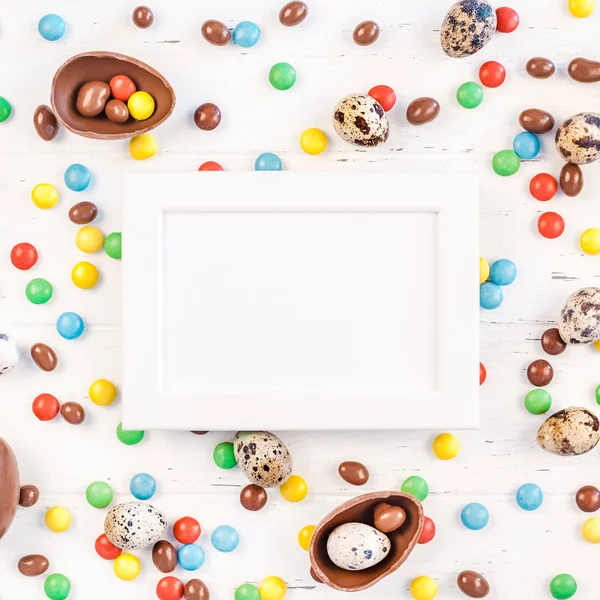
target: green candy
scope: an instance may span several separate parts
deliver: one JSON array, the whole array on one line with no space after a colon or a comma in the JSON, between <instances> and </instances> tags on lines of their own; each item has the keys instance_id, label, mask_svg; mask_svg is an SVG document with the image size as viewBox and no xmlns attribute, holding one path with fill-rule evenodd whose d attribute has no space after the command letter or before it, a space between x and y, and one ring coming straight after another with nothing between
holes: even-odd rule
<instances>
[{"instance_id":1,"label":"green candy","mask_svg":"<svg viewBox=\"0 0 600 600\"><path fill-rule=\"evenodd\" d=\"M11 105L5 98L0 96L0 123L6 121L9 117L12 111Z\"/></svg>"},{"instance_id":2,"label":"green candy","mask_svg":"<svg viewBox=\"0 0 600 600\"><path fill-rule=\"evenodd\" d=\"M456 96L460 105L467 109L473 109L477 107L482 103L484 96L482 87L474 82L468 82L463 84L458 88Z\"/></svg>"},{"instance_id":3,"label":"green candy","mask_svg":"<svg viewBox=\"0 0 600 600\"><path fill-rule=\"evenodd\" d=\"M516 153L512 150L504 150L495 154L492 161L493 171L500 176L511 176L519 171L521 163L520 159Z\"/></svg>"},{"instance_id":4,"label":"green candy","mask_svg":"<svg viewBox=\"0 0 600 600\"><path fill-rule=\"evenodd\" d=\"M427 483L422 477L418 476L411 476L405 480L401 487L401 491L405 493L410 494L416 497L419 501L423 502L427 498L429 494L429 488Z\"/></svg>"},{"instance_id":5,"label":"green candy","mask_svg":"<svg viewBox=\"0 0 600 600\"><path fill-rule=\"evenodd\" d=\"M89 485L86 490L86 498L89 504L95 508L104 509L113 501L113 492L111 487L107 482L96 481Z\"/></svg>"},{"instance_id":6,"label":"green candy","mask_svg":"<svg viewBox=\"0 0 600 600\"><path fill-rule=\"evenodd\" d=\"M69 595L71 587L69 579L65 576L59 573L56 573L51 575L45 580L44 589L46 596L51 600L65 600Z\"/></svg>"},{"instance_id":7,"label":"green candy","mask_svg":"<svg viewBox=\"0 0 600 600\"><path fill-rule=\"evenodd\" d=\"M46 280L42 278L37 278L32 280L27 284L25 293L28 300L34 304L43 304L49 301L52 296L53 290L52 285Z\"/></svg>"},{"instance_id":8,"label":"green candy","mask_svg":"<svg viewBox=\"0 0 600 600\"><path fill-rule=\"evenodd\" d=\"M553 578L550 584L550 590L552 597L558 600L565 600L574 596L577 590L577 584L574 578L569 574L560 574Z\"/></svg>"},{"instance_id":9,"label":"green candy","mask_svg":"<svg viewBox=\"0 0 600 600\"><path fill-rule=\"evenodd\" d=\"M596 401L599 405L600 403L600 385L598 385L595 392Z\"/></svg>"},{"instance_id":10,"label":"green candy","mask_svg":"<svg viewBox=\"0 0 600 600\"><path fill-rule=\"evenodd\" d=\"M530 414L539 415L546 413L550 409L552 402L552 397L548 391L541 389L533 389L526 396L524 402L525 407Z\"/></svg>"},{"instance_id":11,"label":"green candy","mask_svg":"<svg viewBox=\"0 0 600 600\"><path fill-rule=\"evenodd\" d=\"M213 460L217 466L223 469L230 469L238 465L235 456L233 444L229 442L222 442L215 447L213 453Z\"/></svg>"},{"instance_id":12,"label":"green candy","mask_svg":"<svg viewBox=\"0 0 600 600\"><path fill-rule=\"evenodd\" d=\"M122 422L118 424L116 432L118 439L124 444L129 446L138 444L143 440L144 436L144 431L138 430L123 430Z\"/></svg>"},{"instance_id":13,"label":"green candy","mask_svg":"<svg viewBox=\"0 0 600 600\"><path fill-rule=\"evenodd\" d=\"M113 259L118 260L122 258L122 236L121 232L114 232L109 234L106 238L104 242L104 249L106 254Z\"/></svg>"},{"instance_id":14,"label":"green candy","mask_svg":"<svg viewBox=\"0 0 600 600\"><path fill-rule=\"evenodd\" d=\"M260 595L257 588L251 584L243 584L235 590L234 600L260 600Z\"/></svg>"},{"instance_id":15,"label":"green candy","mask_svg":"<svg viewBox=\"0 0 600 600\"><path fill-rule=\"evenodd\" d=\"M288 90L296 83L296 71L293 66L288 63L282 62L274 65L269 72L269 80L272 86L278 90Z\"/></svg>"}]
</instances>

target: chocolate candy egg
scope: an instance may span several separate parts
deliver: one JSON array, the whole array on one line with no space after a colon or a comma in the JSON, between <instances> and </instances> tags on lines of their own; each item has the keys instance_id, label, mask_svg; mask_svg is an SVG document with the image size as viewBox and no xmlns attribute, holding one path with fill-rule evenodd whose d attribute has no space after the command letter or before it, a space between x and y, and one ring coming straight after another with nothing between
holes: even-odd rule
<instances>
[{"instance_id":1,"label":"chocolate candy egg","mask_svg":"<svg viewBox=\"0 0 600 600\"><path fill-rule=\"evenodd\" d=\"M578 82L587 83L594 83L600 81L600 62L595 61L582 58L575 58L568 66L568 72L571 78Z\"/></svg>"},{"instance_id":2,"label":"chocolate candy egg","mask_svg":"<svg viewBox=\"0 0 600 600\"><path fill-rule=\"evenodd\" d=\"M541 342L542 348L546 353L554 356L562 354L566 349L566 344L560 336L558 328L551 328L542 333Z\"/></svg>"},{"instance_id":3,"label":"chocolate candy egg","mask_svg":"<svg viewBox=\"0 0 600 600\"><path fill-rule=\"evenodd\" d=\"M78 93L76 103L76 109L82 116L89 117L94 117L98 115L103 111L110 96L110 88L108 84L102 81L92 81L82 85Z\"/></svg>"},{"instance_id":4,"label":"chocolate candy egg","mask_svg":"<svg viewBox=\"0 0 600 600\"><path fill-rule=\"evenodd\" d=\"M389 123L384 111L380 104L371 97L364 94L351 94L342 99L335 108L333 116L333 124L336 131L343 140L354 145L364 147L374 147L386 142L389 136Z\"/></svg>"},{"instance_id":5,"label":"chocolate candy egg","mask_svg":"<svg viewBox=\"0 0 600 600\"><path fill-rule=\"evenodd\" d=\"M34 485L25 485L20 488L19 501L19 506L25 508L29 508L33 506L38 502L40 494L39 489Z\"/></svg>"},{"instance_id":6,"label":"chocolate candy egg","mask_svg":"<svg viewBox=\"0 0 600 600\"><path fill-rule=\"evenodd\" d=\"M33 577L38 576L46 572L49 567L49 561L45 556L37 554L29 555L23 557L18 561L17 568L21 574L27 577Z\"/></svg>"},{"instance_id":7,"label":"chocolate candy egg","mask_svg":"<svg viewBox=\"0 0 600 600\"><path fill-rule=\"evenodd\" d=\"M568 298L561 312L558 329L560 336L565 343L574 345L594 343L600 339L600 288L590 287L578 290Z\"/></svg>"},{"instance_id":8,"label":"chocolate candy egg","mask_svg":"<svg viewBox=\"0 0 600 600\"><path fill-rule=\"evenodd\" d=\"M56 117L50 108L45 105L40 105L35 110L33 118L34 127L39 137L45 141L50 141L54 139L58 133L59 127Z\"/></svg>"},{"instance_id":9,"label":"chocolate candy egg","mask_svg":"<svg viewBox=\"0 0 600 600\"><path fill-rule=\"evenodd\" d=\"M353 39L355 43L361 46L367 46L373 44L378 38L380 34L380 29L377 23L371 20L364 21L357 25L353 33Z\"/></svg>"},{"instance_id":10,"label":"chocolate candy egg","mask_svg":"<svg viewBox=\"0 0 600 600\"><path fill-rule=\"evenodd\" d=\"M448 56L460 58L472 55L479 51L489 42L496 30L497 24L497 15L490 3L486 0L459 0L450 8L441 26L441 47Z\"/></svg>"},{"instance_id":11,"label":"chocolate candy egg","mask_svg":"<svg viewBox=\"0 0 600 600\"><path fill-rule=\"evenodd\" d=\"M129 110L126 104L121 100L115 99L111 99L106 105L105 109L105 113L108 119L113 122L122 124L126 122L129 118Z\"/></svg>"},{"instance_id":12,"label":"chocolate candy egg","mask_svg":"<svg viewBox=\"0 0 600 600\"><path fill-rule=\"evenodd\" d=\"M555 66L553 62L546 58L540 57L534 57L527 62L526 67L527 73L532 77L538 79L549 79L555 72Z\"/></svg>"},{"instance_id":13,"label":"chocolate candy egg","mask_svg":"<svg viewBox=\"0 0 600 600\"><path fill-rule=\"evenodd\" d=\"M327 553L330 559L335 565L344 570L355 571L365 570L378 564L387 556L391 546L389 538L378 530L366 524L357 522L343 524L335 528L331 533L327 541Z\"/></svg>"},{"instance_id":14,"label":"chocolate candy egg","mask_svg":"<svg viewBox=\"0 0 600 600\"><path fill-rule=\"evenodd\" d=\"M0 332L0 376L5 375L11 371L18 364L20 357L20 349L15 339L8 335Z\"/></svg>"},{"instance_id":15,"label":"chocolate candy egg","mask_svg":"<svg viewBox=\"0 0 600 600\"><path fill-rule=\"evenodd\" d=\"M579 407L572 407L558 412L546 419L538 431L537 440L540 447L551 453L563 456L569 456L580 455L588 452L594 448L600 440L600 423L597 417L589 410Z\"/></svg>"},{"instance_id":16,"label":"chocolate candy egg","mask_svg":"<svg viewBox=\"0 0 600 600\"><path fill-rule=\"evenodd\" d=\"M111 543L121 549L132 550L149 546L158 541L165 534L167 527L167 521L161 513L151 505L139 502L132 501L116 505L110 510L105 519L104 528L106 536Z\"/></svg>"},{"instance_id":17,"label":"chocolate candy egg","mask_svg":"<svg viewBox=\"0 0 600 600\"><path fill-rule=\"evenodd\" d=\"M269 432L238 432L233 442L235 458L244 474L251 482L262 487L277 487L284 483L291 475L293 463L289 451L283 442L276 436Z\"/></svg>"},{"instance_id":18,"label":"chocolate candy egg","mask_svg":"<svg viewBox=\"0 0 600 600\"><path fill-rule=\"evenodd\" d=\"M20 495L19 472L15 456L7 442L0 438L0 540L4 536L11 524L15 515L17 507L19 503Z\"/></svg>"},{"instance_id":19,"label":"chocolate candy egg","mask_svg":"<svg viewBox=\"0 0 600 600\"><path fill-rule=\"evenodd\" d=\"M202 35L206 41L215 46L223 46L229 43L231 39L231 32L225 24L216 20L208 20L203 23L201 30Z\"/></svg>"},{"instance_id":20,"label":"chocolate candy egg","mask_svg":"<svg viewBox=\"0 0 600 600\"><path fill-rule=\"evenodd\" d=\"M471 598L484 598L489 594L490 588L489 584L485 578L480 574L474 571L467 570L460 573L457 578L457 583L460 590L467 596Z\"/></svg>"},{"instance_id":21,"label":"chocolate candy egg","mask_svg":"<svg viewBox=\"0 0 600 600\"><path fill-rule=\"evenodd\" d=\"M406 115L407 121L412 125L424 125L436 119L440 111L440 105L434 98L422 97L412 101L407 108Z\"/></svg>"},{"instance_id":22,"label":"chocolate candy egg","mask_svg":"<svg viewBox=\"0 0 600 600\"><path fill-rule=\"evenodd\" d=\"M569 197L575 197L579 195L583 189L584 183L583 174L581 169L577 164L568 163L563 166L560 175L560 186L563 193Z\"/></svg>"},{"instance_id":23,"label":"chocolate candy egg","mask_svg":"<svg viewBox=\"0 0 600 600\"><path fill-rule=\"evenodd\" d=\"M184 600L209 600L210 595L209 590L205 583L198 579L190 579L186 584L184 588L183 596Z\"/></svg>"},{"instance_id":24,"label":"chocolate candy egg","mask_svg":"<svg viewBox=\"0 0 600 600\"><path fill-rule=\"evenodd\" d=\"M45 344L41 343L34 343L31 348L31 357L35 364L43 371L50 372L54 370L58 363L58 358L54 350Z\"/></svg>"},{"instance_id":25,"label":"chocolate candy egg","mask_svg":"<svg viewBox=\"0 0 600 600\"><path fill-rule=\"evenodd\" d=\"M373 510L375 528L384 533L388 533L396 530L403 525L406 520L406 511L401 507L382 502L376 505Z\"/></svg>"},{"instance_id":26,"label":"chocolate candy egg","mask_svg":"<svg viewBox=\"0 0 600 600\"><path fill-rule=\"evenodd\" d=\"M94 203L87 201L86 201L75 204L69 211L69 219L76 224L88 224L96 218L98 214L98 208Z\"/></svg>"},{"instance_id":27,"label":"chocolate candy egg","mask_svg":"<svg viewBox=\"0 0 600 600\"><path fill-rule=\"evenodd\" d=\"M134 9L132 16L132 21L138 28L145 29L149 27L153 24L154 20L154 16L152 11L149 7L145 6L139 6Z\"/></svg>"},{"instance_id":28,"label":"chocolate candy egg","mask_svg":"<svg viewBox=\"0 0 600 600\"><path fill-rule=\"evenodd\" d=\"M527 109L522 112L519 117L519 124L527 131L536 134L541 134L546 133L552 130L555 124L555 118L549 113L539 109Z\"/></svg>"},{"instance_id":29,"label":"chocolate candy egg","mask_svg":"<svg viewBox=\"0 0 600 600\"><path fill-rule=\"evenodd\" d=\"M556 146L560 154L565 161L579 165L592 163L600 158L600 114L585 112L576 115L566 120L558 129L556 133Z\"/></svg>"},{"instance_id":30,"label":"chocolate candy egg","mask_svg":"<svg viewBox=\"0 0 600 600\"><path fill-rule=\"evenodd\" d=\"M160 540L154 544L152 552L152 560L156 568L163 573L171 573L176 568L178 559L177 558L177 551L173 545L167 540Z\"/></svg>"},{"instance_id":31,"label":"chocolate candy egg","mask_svg":"<svg viewBox=\"0 0 600 600\"><path fill-rule=\"evenodd\" d=\"M240 494L240 504L247 510L254 512L261 510L266 505L267 499L267 494L263 487L258 486L254 484L250 484L243 488Z\"/></svg>"},{"instance_id":32,"label":"chocolate candy egg","mask_svg":"<svg viewBox=\"0 0 600 600\"><path fill-rule=\"evenodd\" d=\"M587 513L591 513L600 510L600 490L594 486L588 485L580 488L576 494L576 502L579 509Z\"/></svg>"},{"instance_id":33,"label":"chocolate candy egg","mask_svg":"<svg viewBox=\"0 0 600 600\"><path fill-rule=\"evenodd\" d=\"M206 131L212 131L221 123L221 112L219 108L216 104L209 102L199 105L194 114L194 122L199 129Z\"/></svg>"},{"instance_id":34,"label":"chocolate candy egg","mask_svg":"<svg viewBox=\"0 0 600 600\"><path fill-rule=\"evenodd\" d=\"M303 2L295 0L296 1L289 2L282 8L279 14L279 20L281 24L287 27L295 26L303 22L306 18L308 13L308 6Z\"/></svg>"},{"instance_id":35,"label":"chocolate candy egg","mask_svg":"<svg viewBox=\"0 0 600 600\"><path fill-rule=\"evenodd\" d=\"M338 472L341 478L348 483L358 486L363 485L369 480L369 470L361 463L353 461L345 461L339 465Z\"/></svg>"},{"instance_id":36,"label":"chocolate candy egg","mask_svg":"<svg viewBox=\"0 0 600 600\"><path fill-rule=\"evenodd\" d=\"M75 402L66 402L60 407L60 412L65 421L70 424L74 425L78 425L82 423L85 419L85 410L79 403Z\"/></svg>"},{"instance_id":37,"label":"chocolate candy egg","mask_svg":"<svg viewBox=\"0 0 600 600\"><path fill-rule=\"evenodd\" d=\"M537 387L543 387L548 385L552 381L554 373L552 365L547 361L543 359L535 360L527 367L527 378L531 384Z\"/></svg>"}]
</instances>

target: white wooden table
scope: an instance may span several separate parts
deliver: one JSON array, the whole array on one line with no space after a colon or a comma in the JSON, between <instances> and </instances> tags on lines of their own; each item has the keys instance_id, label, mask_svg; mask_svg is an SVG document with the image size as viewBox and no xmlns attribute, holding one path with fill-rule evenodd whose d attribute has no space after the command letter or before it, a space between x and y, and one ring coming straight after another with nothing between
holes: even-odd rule
<instances>
[{"instance_id":1,"label":"white wooden table","mask_svg":"<svg viewBox=\"0 0 600 600\"><path fill-rule=\"evenodd\" d=\"M581 110L597 110L598 88L570 81L565 66L577 54L597 59L599 14L582 21L569 16L565 0L513 0L523 23L514 35L498 35L478 56L461 60L446 59L439 47L439 27L450 1L311 0L308 21L293 30L281 27L276 16L284 0L226 0L212 6L188 0L152 0L156 24L143 32L129 22L134 3L112 0L90 2L30 0L5 7L0 16L0 93L12 103L15 113L0 128L0 329L16 337L25 353L16 371L0 381L0 435L9 440L19 459L23 483L36 483L43 493L37 507L20 511L10 533L0 544L0 599L43 598L43 581L22 578L15 567L23 554L39 552L49 556L52 570L67 574L73 583L72 599L151 599L159 577L147 551L140 552L143 576L129 585L114 578L111 564L95 556L94 539L101 533L104 513L86 504L83 491L92 480L109 480L119 501L128 499L129 478L142 470L155 476L160 490L152 501L172 520L190 513L201 520L207 561L196 575L206 581L215 600L231 598L237 585L276 573L288 582L290 600L334 598L336 593L313 582L308 573L308 555L296 545L296 532L356 493L336 475L339 461L355 459L368 465L372 476L365 490L396 489L409 474L421 473L432 488L424 510L436 521L438 533L433 543L419 548L397 574L361 596L366 599L409 598L408 586L413 577L426 573L439 581L440 598L457 598L456 573L468 567L486 573L496 599L549 598L548 581L559 572L571 572L580 583L579 599L596 598L597 550L580 539L580 527L586 517L575 508L574 493L582 484L600 484L597 453L562 460L537 449L534 436L543 419L527 414L521 402L529 388L524 371L531 360L542 357L539 335L554 322L565 298L577 288L599 283L599 259L582 255L576 240L584 229L600 224L598 165L585 168L586 189L579 199L556 198L546 207L528 196L528 179L540 170L557 174L561 165L550 134L544 137L542 155L510 180L493 175L490 164L494 151L511 147L520 110L534 106L551 111L559 121ZM291 505L272 492L267 508L253 515L242 510L237 497L245 481L239 470L221 471L212 462L212 447L233 435L150 432L138 447L125 447L113 433L120 418L120 402L103 409L86 399L88 385L99 376L121 383L120 264L101 254L90 258L101 270L101 283L92 291L78 290L70 281L71 267L84 257L73 244L77 227L66 218L69 206L84 199L96 202L102 211L97 223L105 234L120 229L122 175L127 172L195 170L205 160L217 160L228 170L249 170L260 152L277 151L288 170L369 171L375 195L403 192L378 188L378 172L395 170L478 171L481 177L481 254L491 260L507 256L517 264L520 273L497 312L482 313L482 356L489 378L481 391L482 419L480 431L459 433L463 449L456 460L443 464L429 449L435 433L288 433L282 436L294 454L295 472L307 478L311 491L304 503ZM63 132L50 144L41 141L31 127L35 106L48 102L52 74L67 57L91 49L119 51L140 58L164 73L178 92L178 105L170 121L158 130L159 156L141 164L129 158L126 142L97 142ZM386 146L368 151L357 150L335 137L330 121L333 106L343 95L383 83L393 86L399 96ZM550 388L556 410L575 404L594 408L593 391L600 380L597 351L579 348L551 360L557 374ZM255 20L262 27L262 39L254 49L210 47L200 36L201 23L215 17L231 26L243 19ZM476 79L480 63L491 58L502 61L509 75L503 88L487 91L482 107L468 112L457 105L453 93L462 82ZM42 391L55 394L61 401L82 401L88 418L82 427L36 421L30 401ZM403 114L407 103L421 95L435 96L443 107L438 121L424 128L409 127ZM234 555L221 555L210 547L209 532L222 522L236 526L242 541ZM75 343L60 339L54 326L57 315L68 309L81 313L89 328ZM195 129L192 110L205 100L217 103L224 114L221 126L211 134ZM545 492L545 505L534 514L518 509L513 496L519 484L536 481ZM460 508L470 501L484 502L492 515L488 528L470 532L459 523ZM537 234L535 222L542 210L555 210L564 216L568 228L559 240L544 240ZM60 13L68 23L67 35L57 43L46 43L37 33L37 20L49 11ZM37 369L27 355L31 343L48 342L60 355L60 367L50 375ZM277 92L267 83L269 67L286 60L298 69L298 83L289 92ZM313 158L299 150L299 135L307 127L321 127L331 138L325 154ZM22 240L35 244L41 256L31 272L19 272L8 262L11 247ZM81 194L68 191L61 180L66 167L75 161L89 166L94 184ZM46 508L55 505L69 506L75 520L67 534L51 534L42 523ZM56 183L62 199L52 211L39 211L30 200L30 190L39 182ZM367 49L353 45L351 31L357 23L372 17L383 27L379 42ZM23 291L32 277L45 277L54 284L55 296L44 306L29 305ZM553 80L535 81L524 74L525 61L535 55L549 56L559 68Z\"/></svg>"}]
</instances>

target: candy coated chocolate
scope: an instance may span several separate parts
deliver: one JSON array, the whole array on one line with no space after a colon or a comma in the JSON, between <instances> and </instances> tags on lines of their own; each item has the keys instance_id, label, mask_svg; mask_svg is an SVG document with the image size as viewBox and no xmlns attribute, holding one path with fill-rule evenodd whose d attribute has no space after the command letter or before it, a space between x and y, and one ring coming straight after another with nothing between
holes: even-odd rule
<instances>
[{"instance_id":1,"label":"candy coated chocolate","mask_svg":"<svg viewBox=\"0 0 600 600\"><path fill-rule=\"evenodd\" d=\"M190 432L196 435L204 435L210 432L208 431L192 431Z\"/></svg>"},{"instance_id":2,"label":"candy coated chocolate","mask_svg":"<svg viewBox=\"0 0 600 600\"><path fill-rule=\"evenodd\" d=\"M553 368L547 360L543 359L535 360L528 366L527 373L527 378L531 384L537 387L543 387L547 385L552 381L554 374Z\"/></svg>"},{"instance_id":3,"label":"candy coated chocolate","mask_svg":"<svg viewBox=\"0 0 600 600\"><path fill-rule=\"evenodd\" d=\"M527 62L526 67L527 73L532 77L538 79L546 79L552 76L555 72L555 66L553 62L546 58L540 57L534 57Z\"/></svg>"},{"instance_id":4,"label":"candy coated chocolate","mask_svg":"<svg viewBox=\"0 0 600 600\"><path fill-rule=\"evenodd\" d=\"M485 578L480 574L473 571L467 570L460 573L457 578L457 583L460 590L466 595L471 598L484 598L489 594L490 588L489 584Z\"/></svg>"},{"instance_id":5,"label":"candy coated chocolate","mask_svg":"<svg viewBox=\"0 0 600 600\"><path fill-rule=\"evenodd\" d=\"M555 124L555 118L549 113L540 109L527 109L522 112L519 117L519 124L527 131L537 134L541 134L546 133L552 130Z\"/></svg>"},{"instance_id":6,"label":"candy coated chocolate","mask_svg":"<svg viewBox=\"0 0 600 600\"><path fill-rule=\"evenodd\" d=\"M552 328L547 330L542 334L541 341L542 348L546 353L554 356L562 354L566 349L566 343L562 339L557 328Z\"/></svg>"},{"instance_id":7,"label":"candy coated chocolate","mask_svg":"<svg viewBox=\"0 0 600 600\"><path fill-rule=\"evenodd\" d=\"M32 485L25 485L20 488L19 499L19 505L25 508L29 508L33 506L38 502L40 494L39 490L36 486Z\"/></svg>"},{"instance_id":8,"label":"candy coated chocolate","mask_svg":"<svg viewBox=\"0 0 600 600\"><path fill-rule=\"evenodd\" d=\"M59 127L56 117L52 111L51 108L45 105L40 105L35 109L33 120L35 130L39 137L45 141L50 141L54 139L58 133Z\"/></svg>"},{"instance_id":9,"label":"candy coated chocolate","mask_svg":"<svg viewBox=\"0 0 600 600\"><path fill-rule=\"evenodd\" d=\"M231 32L225 24L217 20L208 20L203 23L201 30L202 35L206 41L216 46L223 46L228 44L231 39Z\"/></svg>"},{"instance_id":10,"label":"candy coated chocolate","mask_svg":"<svg viewBox=\"0 0 600 600\"><path fill-rule=\"evenodd\" d=\"M160 540L154 544L152 552L152 560L156 568L163 573L171 573L177 565L177 552L174 546L169 542L165 540Z\"/></svg>"},{"instance_id":11,"label":"candy coated chocolate","mask_svg":"<svg viewBox=\"0 0 600 600\"><path fill-rule=\"evenodd\" d=\"M199 129L206 131L214 130L221 122L221 112L218 106L211 102L200 105L194 113L194 122Z\"/></svg>"},{"instance_id":12,"label":"candy coated chocolate","mask_svg":"<svg viewBox=\"0 0 600 600\"><path fill-rule=\"evenodd\" d=\"M41 370L48 372L54 371L58 363L58 359L54 350L45 344L41 343L34 343L31 348L31 355L34 362Z\"/></svg>"},{"instance_id":13,"label":"candy coated chocolate","mask_svg":"<svg viewBox=\"0 0 600 600\"><path fill-rule=\"evenodd\" d=\"M188 581L184 588L184 600L209 600L210 596L208 588L204 582L198 579L193 579Z\"/></svg>"},{"instance_id":14,"label":"candy coated chocolate","mask_svg":"<svg viewBox=\"0 0 600 600\"><path fill-rule=\"evenodd\" d=\"M85 412L83 407L79 403L73 402L67 402L62 405L60 411L63 418L70 424L74 425L78 425L82 423L85 419Z\"/></svg>"},{"instance_id":15,"label":"candy coated chocolate","mask_svg":"<svg viewBox=\"0 0 600 600\"><path fill-rule=\"evenodd\" d=\"M304 2L298 1L293 1L286 4L281 10L279 14L279 20L281 24L287 27L295 26L301 23L306 19L308 12L308 7Z\"/></svg>"},{"instance_id":16,"label":"candy coated chocolate","mask_svg":"<svg viewBox=\"0 0 600 600\"><path fill-rule=\"evenodd\" d=\"M72 206L69 212L69 219L76 224L88 224L96 218L98 214L98 208L93 202L85 201L76 204Z\"/></svg>"},{"instance_id":17,"label":"candy coated chocolate","mask_svg":"<svg viewBox=\"0 0 600 600\"><path fill-rule=\"evenodd\" d=\"M403 525L406 520L406 513L402 507L398 506L393 506L387 503L383 502L378 504L374 507L374 527L383 533L388 533L396 530Z\"/></svg>"},{"instance_id":18,"label":"candy coated chocolate","mask_svg":"<svg viewBox=\"0 0 600 600\"><path fill-rule=\"evenodd\" d=\"M407 108L406 115L407 121L412 125L421 125L426 124L434 120L439 115L440 109L440 105L434 98L426 97L421 97L412 101Z\"/></svg>"},{"instance_id":19,"label":"candy coated chocolate","mask_svg":"<svg viewBox=\"0 0 600 600\"><path fill-rule=\"evenodd\" d=\"M94 117L98 115L103 111L110 96L110 88L108 84L102 81L91 81L83 84L79 90L76 102L77 111L84 117Z\"/></svg>"},{"instance_id":20,"label":"candy coated chocolate","mask_svg":"<svg viewBox=\"0 0 600 600\"><path fill-rule=\"evenodd\" d=\"M575 197L579 195L583 188L584 184L583 174L581 169L578 164L568 163L563 166L560 175L560 186L563 193L569 197Z\"/></svg>"},{"instance_id":21,"label":"candy coated chocolate","mask_svg":"<svg viewBox=\"0 0 600 600\"><path fill-rule=\"evenodd\" d=\"M126 122L129 118L129 111L127 105L123 101L116 99L111 99L107 104L105 108L105 113L108 119L113 122L121 124Z\"/></svg>"},{"instance_id":22,"label":"candy coated chocolate","mask_svg":"<svg viewBox=\"0 0 600 600\"><path fill-rule=\"evenodd\" d=\"M367 46L373 44L378 39L380 32L378 24L374 21L368 20L369 21L364 21L357 25L353 33L353 38L355 43L362 46Z\"/></svg>"},{"instance_id":23,"label":"candy coated chocolate","mask_svg":"<svg viewBox=\"0 0 600 600\"><path fill-rule=\"evenodd\" d=\"M600 508L600 490L594 486L588 485L580 488L576 494L576 503L580 510L589 513L598 511Z\"/></svg>"},{"instance_id":24,"label":"candy coated chocolate","mask_svg":"<svg viewBox=\"0 0 600 600\"><path fill-rule=\"evenodd\" d=\"M49 567L49 561L45 556L38 554L23 556L18 562L17 568L21 574L27 577L33 577L38 576L46 572Z\"/></svg>"},{"instance_id":25,"label":"candy coated chocolate","mask_svg":"<svg viewBox=\"0 0 600 600\"><path fill-rule=\"evenodd\" d=\"M19 472L15 456L10 447L1 437L0 439L0 540L4 536L11 524L15 515L20 496Z\"/></svg>"},{"instance_id":26,"label":"candy coated chocolate","mask_svg":"<svg viewBox=\"0 0 600 600\"><path fill-rule=\"evenodd\" d=\"M338 468L338 472L342 479L348 483L358 486L363 485L369 480L369 472L366 466L358 462L352 461L345 461L340 464Z\"/></svg>"},{"instance_id":27,"label":"candy coated chocolate","mask_svg":"<svg viewBox=\"0 0 600 600\"><path fill-rule=\"evenodd\" d=\"M576 81L584 83L594 83L600 81L600 62L590 60L583 58L576 58L569 63L568 70L570 77Z\"/></svg>"},{"instance_id":28,"label":"candy coated chocolate","mask_svg":"<svg viewBox=\"0 0 600 600\"><path fill-rule=\"evenodd\" d=\"M152 10L146 6L139 6L134 9L132 15L132 19L134 24L139 28L145 29L149 27L153 24L154 20L154 16Z\"/></svg>"},{"instance_id":29,"label":"candy coated chocolate","mask_svg":"<svg viewBox=\"0 0 600 600\"><path fill-rule=\"evenodd\" d=\"M250 484L243 488L240 494L240 502L245 509L251 511L257 511L262 509L265 505L267 501L267 494L264 488L254 484Z\"/></svg>"}]
</instances>

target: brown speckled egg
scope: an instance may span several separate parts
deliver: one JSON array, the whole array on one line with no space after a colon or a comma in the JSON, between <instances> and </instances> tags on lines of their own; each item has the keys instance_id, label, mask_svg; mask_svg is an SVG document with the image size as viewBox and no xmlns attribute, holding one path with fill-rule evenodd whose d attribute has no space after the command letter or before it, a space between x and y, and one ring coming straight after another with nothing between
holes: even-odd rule
<instances>
[{"instance_id":1,"label":"brown speckled egg","mask_svg":"<svg viewBox=\"0 0 600 600\"><path fill-rule=\"evenodd\" d=\"M253 483L262 487L276 487L281 485L290 477L292 470L292 458L285 444L276 436L269 432L237 432L234 441L234 452L239 466L247 478Z\"/></svg>"},{"instance_id":2,"label":"brown speckled egg","mask_svg":"<svg viewBox=\"0 0 600 600\"><path fill-rule=\"evenodd\" d=\"M110 542L119 548L129 550L150 546L157 542L164 534L167 528L167 522L163 515L154 507L145 503L132 501L122 503L115 506L110 510L105 519L104 528L106 536Z\"/></svg>"},{"instance_id":3,"label":"brown speckled egg","mask_svg":"<svg viewBox=\"0 0 600 600\"><path fill-rule=\"evenodd\" d=\"M384 111L380 104L371 96L363 94L352 94L345 97L336 105L333 116L334 127L339 136L345 141L356 146L369 147L377 146L387 141L389 134L389 123Z\"/></svg>"},{"instance_id":4,"label":"brown speckled egg","mask_svg":"<svg viewBox=\"0 0 600 600\"><path fill-rule=\"evenodd\" d=\"M579 407L573 407L560 411L551 416L543 423L538 432L537 439L539 446L549 452L564 456L570 456L583 454L593 449L600 440L600 423L597 417L589 410Z\"/></svg>"},{"instance_id":5,"label":"brown speckled egg","mask_svg":"<svg viewBox=\"0 0 600 600\"><path fill-rule=\"evenodd\" d=\"M579 165L592 163L600 158L600 114L587 112L576 115L568 119L557 129L556 136L556 146L561 156L565 161Z\"/></svg>"},{"instance_id":6,"label":"brown speckled egg","mask_svg":"<svg viewBox=\"0 0 600 600\"><path fill-rule=\"evenodd\" d=\"M496 12L487 0L459 0L450 8L442 24L441 31L441 47L448 56L460 58L472 55L479 51L489 42L496 30L497 24Z\"/></svg>"},{"instance_id":7,"label":"brown speckled egg","mask_svg":"<svg viewBox=\"0 0 600 600\"><path fill-rule=\"evenodd\" d=\"M574 345L594 343L600 339L600 288L588 287L579 290L571 295L567 300L561 312L558 329L560 336L565 343Z\"/></svg>"}]
</instances>

